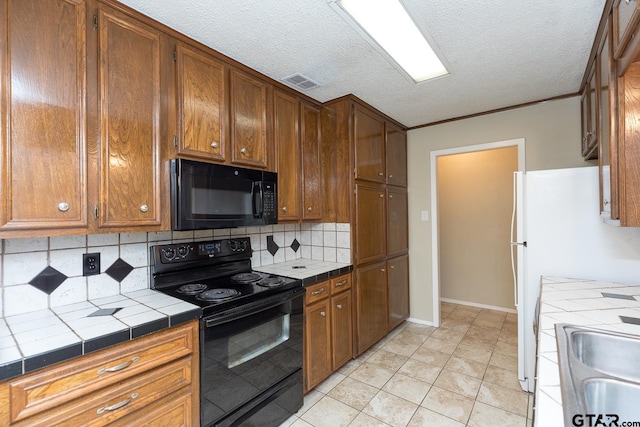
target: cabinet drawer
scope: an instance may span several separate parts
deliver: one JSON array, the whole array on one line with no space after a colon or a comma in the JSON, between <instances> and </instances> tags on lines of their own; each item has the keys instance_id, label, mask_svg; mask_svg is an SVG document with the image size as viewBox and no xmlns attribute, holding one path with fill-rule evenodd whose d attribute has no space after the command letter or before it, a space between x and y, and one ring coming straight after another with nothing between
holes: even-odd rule
<instances>
[{"instance_id":1,"label":"cabinet drawer","mask_svg":"<svg viewBox=\"0 0 640 427\"><path fill-rule=\"evenodd\" d=\"M120 419L159 400L170 394L182 389L187 390L192 381L192 358L188 357L150 371L125 381L87 395L49 411L15 424L16 426L47 427L55 425L74 426L103 426Z\"/></svg>"},{"instance_id":2,"label":"cabinet drawer","mask_svg":"<svg viewBox=\"0 0 640 427\"><path fill-rule=\"evenodd\" d=\"M111 424L112 427L125 427L136 426L155 427L178 426L188 427L198 425L199 414L192 414L193 402L194 395L187 391L181 391L163 398L163 399Z\"/></svg>"},{"instance_id":3,"label":"cabinet drawer","mask_svg":"<svg viewBox=\"0 0 640 427\"><path fill-rule=\"evenodd\" d=\"M331 292L331 286L329 281L326 281L318 283L306 287L305 301L307 305L309 305L315 302L328 297Z\"/></svg>"},{"instance_id":4,"label":"cabinet drawer","mask_svg":"<svg viewBox=\"0 0 640 427\"><path fill-rule=\"evenodd\" d=\"M191 323L160 332L89 355L26 375L9 382L11 401L11 421L17 421L61 405L172 361L193 354L194 342L198 339L197 322Z\"/></svg>"},{"instance_id":5,"label":"cabinet drawer","mask_svg":"<svg viewBox=\"0 0 640 427\"><path fill-rule=\"evenodd\" d=\"M331 279L331 285L332 295L346 290L351 288L351 275L347 274Z\"/></svg>"}]
</instances>

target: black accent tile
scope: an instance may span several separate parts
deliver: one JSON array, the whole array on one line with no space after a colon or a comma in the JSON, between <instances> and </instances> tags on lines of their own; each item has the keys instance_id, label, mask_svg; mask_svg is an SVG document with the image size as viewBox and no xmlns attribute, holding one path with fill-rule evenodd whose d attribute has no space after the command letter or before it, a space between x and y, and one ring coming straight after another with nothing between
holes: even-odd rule
<instances>
[{"instance_id":1,"label":"black accent tile","mask_svg":"<svg viewBox=\"0 0 640 427\"><path fill-rule=\"evenodd\" d=\"M48 266L32 279L29 284L44 292L49 295L63 283L68 277L54 268Z\"/></svg>"},{"instance_id":2,"label":"black accent tile","mask_svg":"<svg viewBox=\"0 0 640 427\"><path fill-rule=\"evenodd\" d=\"M607 298L612 298L628 300L635 300L637 299L630 295L617 294L613 293L611 293L601 292L602 295Z\"/></svg>"},{"instance_id":3,"label":"black accent tile","mask_svg":"<svg viewBox=\"0 0 640 427\"><path fill-rule=\"evenodd\" d=\"M130 340L130 335L131 333L129 329L125 330L119 331L108 335L98 337L84 341L84 354L92 352L103 349L107 347L121 343Z\"/></svg>"},{"instance_id":4,"label":"black accent tile","mask_svg":"<svg viewBox=\"0 0 640 427\"><path fill-rule=\"evenodd\" d=\"M0 380L5 380L23 374L22 359L18 361L13 362L0 366Z\"/></svg>"},{"instance_id":5,"label":"black accent tile","mask_svg":"<svg viewBox=\"0 0 640 427\"><path fill-rule=\"evenodd\" d=\"M74 344L48 352L28 357L24 361L24 373L29 372L63 361L82 355L82 343L79 342Z\"/></svg>"},{"instance_id":6,"label":"black accent tile","mask_svg":"<svg viewBox=\"0 0 640 427\"><path fill-rule=\"evenodd\" d=\"M300 247L300 243L296 240L298 239L294 239L290 246L293 251L296 252L297 252Z\"/></svg>"},{"instance_id":7,"label":"black accent tile","mask_svg":"<svg viewBox=\"0 0 640 427\"><path fill-rule=\"evenodd\" d=\"M625 316L619 316L619 317L623 323L638 325L640 325L640 318L631 317Z\"/></svg>"},{"instance_id":8,"label":"black accent tile","mask_svg":"<svg viewBox=\"0 0 640 427\"><path fill-rule=\"evenodd\" d=\"M119 258L104 272L119 283L126 278L133 269L133 267L126 262L120 258Z\"/></svg>"},{"instance_id":9,"label":"black accent tile","mask_svg":"<svg viewBox=\"0 0 640 427\"><path fill-rule=\"evenodd\" d=\"M169 327L169 318L163 318L156 320L152 321L139 326L133 327L131 333L131 337L132 339L140 337L144 335L164 329Z\"/></svg>"},{"instance_id":10,"label":"black accent tile","mask_svg":"<svg viewBox=\"0 0 640 427\"><path fill-rule=\"evenodd\" d=\"M202 318L202 310L199 308L190 311L170 316L169 318L170 326L174 326L183 323L196 319Z\"/></svg>"},{"instance_id":11,"label":"black accent tile","mask_svg":"<svg viewBox=\"0 0 640 427\"><path fill-rule=\"evenodd\" d=\"M313 275L315 276L310 276L303 279L303 286L305 286L313 284L318 282L317 277L317 276Z\"/></svg>"},{"instance_id":12,"label":"black accent tile","mask_svg":"<svg viewBox=\"0 0 640 427\"><path fill-rule=\"evenodd\" d=\"M267 249L272 256L275 256L280 247L276 244L274 240L272 235L268 235L267 238Z\"/></svg>"},{"instance_id":13,"label":"black accent tile","mask_svg":"<svg viewBox=\"0 0 640 427\"><path fill-rule=\"evenodd\" d=\"M321 273L317 275L316 274L316 278L318 282L323 281L329 279L329 273L327 272L323 273Z\"/></svg>"}]
</instances>

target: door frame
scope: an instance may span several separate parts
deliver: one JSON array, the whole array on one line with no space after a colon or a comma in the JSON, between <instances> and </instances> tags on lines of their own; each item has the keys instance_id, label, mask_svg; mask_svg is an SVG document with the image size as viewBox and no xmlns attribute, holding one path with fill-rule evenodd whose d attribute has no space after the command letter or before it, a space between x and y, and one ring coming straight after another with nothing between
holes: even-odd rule
<instances>
[{"instance_id":1,"label":"door frame","mask_svg":"<svg viewBox=\"0 0 640 427\"><path fill-rule=\"evenodd\" d=\"M518 171L525 171L525 138L519 138L517 139L507 140L453 148L431 151L430 156L431 182L431 187L432 239L432 259L433 319L433 326L440 327L440 294L439 243L438 224L437 158L441 156L467 153L511 147L516 146L518 159Z\"/></svg>"}]
</instances>

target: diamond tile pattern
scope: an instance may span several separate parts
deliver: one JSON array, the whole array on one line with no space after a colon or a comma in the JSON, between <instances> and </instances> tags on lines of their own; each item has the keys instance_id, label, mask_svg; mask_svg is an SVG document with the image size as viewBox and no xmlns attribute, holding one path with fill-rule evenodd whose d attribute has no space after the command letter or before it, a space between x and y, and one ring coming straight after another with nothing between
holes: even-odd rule
<instances>
[{"instance_id":1,"label":"diamond tile pattern","mask_svg":"<svg viewBox=\"0 0 640 427\"><path fill-rule=\"evenodd\" d=\"M119 258L104 272L119 283L130 274L133 269L133 267L126 262L120 258Z\"/></svg>"},{"instance_id":2,"label":"diamond tile pattern","mask_svg":"<svg viewBox=\"0 0 640 427\"><path fill-rule=\"evenodd\" d=\"M272 235L268 235L267 238L267 249L269 253L273 256L275 256L275 255L280 248L275 242Z\"/></svg>"},{"instance_id":3,"label":"diamond tile pattern","mask_svg":"<svg viewBox=\"0 0 640 427\"><path fill-rule=\"evenodd\" d=\"M296 240L298 239L294 239L290 246L293 251L296 252L297 252L300 247L300 243Z\"/></svg>"},{"instance_id":4,"label":"diamond tile pattern","mask_svg":"<svg viewBox=\"0 0 640 427\"><path fill-rule=\"evenodd\" d=\"M55 291L68 277L59 271L52 267L48 266L32 279L29 284L44 292L49 295Z\"/></svg>"}]
</instances>

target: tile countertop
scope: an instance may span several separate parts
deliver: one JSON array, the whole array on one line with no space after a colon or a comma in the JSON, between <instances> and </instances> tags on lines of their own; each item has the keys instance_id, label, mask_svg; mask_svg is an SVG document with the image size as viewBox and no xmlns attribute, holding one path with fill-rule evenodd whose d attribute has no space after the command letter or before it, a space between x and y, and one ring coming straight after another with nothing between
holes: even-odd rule
<instances>
[{"instance_id":1,"label":"tile countertop","mask_svg":"<svg viewBox=\"0 0 640 427\"><path fill-rule=\"evenodd\" d=\"M200 307L149 289L145 289L129 293L117 295L8 317L0 318L0 380L11 378L61 361L92 352L191 320L201 317L202 313ZM88 316L98 309L121 308L112 315Z\"/></svg>"},{"instance_id":2,"label":"tile countertop","mask_svg":"<svg viewBox=\"0 0 640 427\"><path fill-rule=\"evenodd\" d=\"M353 268L351 264L322 261L303 259L296 259L296 260L258 267L253 268L257 271L272 274L303 280L303 285L307 285L319 282L337 276L351 272Z\"/></svg>"},{"instance_id":3,"label":"tile countertop","mask_svg":"<svg viewBox=\"0 0 640 427\"><path fill-rule=\"evenodd\" d=\"M567 323L632 334L640 335L640 325L623 323L619 316L640 318L640 285L634 285L586 280L551 277L543 277L541 283L540 314L539 318L536 398L535 426L564 425L555 328L555 323ZM605 297L603 293L611 295Z\"/></svg>"}]
</instances>

